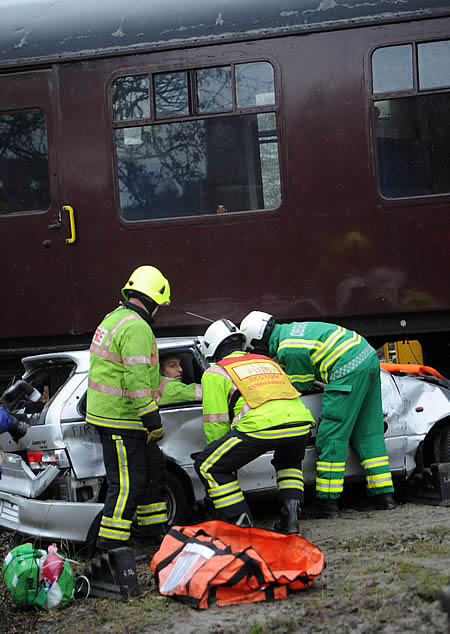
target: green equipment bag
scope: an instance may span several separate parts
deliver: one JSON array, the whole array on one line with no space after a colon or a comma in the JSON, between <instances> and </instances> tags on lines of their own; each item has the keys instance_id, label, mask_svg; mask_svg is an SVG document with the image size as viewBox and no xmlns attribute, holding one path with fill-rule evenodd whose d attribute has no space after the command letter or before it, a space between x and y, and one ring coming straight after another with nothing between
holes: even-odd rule
<instances>
[{"instance_id":1,"label":"green equipment bag","mask_svg":"<svg viewBox=\"0 0 450 634\"><path fill-rule=\"evenodd\" d=\"M33 548L32 544L27 543L16 547L7 555L3 564L3 579L6 586L10 592L13 599L20 605L32 605L43 606L46 600L45 586L40 581L40 569L37 561L46 554L46 551Z\"/></svg>"},{"instance_id":2,"label":"green equipment bag","mask_svg":"<svg viewBox=\"0 0 450 634\"><path fill-rule=\"evenodd\" d=\"M3 579L14 601L23 606L32 605L49 609L59 604L66 605L72 597L74 588L74 579L70 565L63 555L56 555L56 550L49 546L49 551L34 548L32 544L28 543L16 547L7 555L3 564Z\"/></svg>"}]
</instances>

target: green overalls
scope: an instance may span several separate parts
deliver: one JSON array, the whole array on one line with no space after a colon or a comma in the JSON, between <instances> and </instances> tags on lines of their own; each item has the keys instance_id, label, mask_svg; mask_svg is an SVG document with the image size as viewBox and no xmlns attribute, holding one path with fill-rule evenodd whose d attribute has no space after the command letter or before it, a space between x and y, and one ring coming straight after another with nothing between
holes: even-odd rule
<instances>
[{"instance_id":1,"label":"green overalls","mask_svg":"<svg viewBox=\"0 0 450 634\"><path fill-rule=\"evenodd\" d=\"M316 493L317 498L337 499L343 490L346 457L349 444L358 452L365 473L368 495L392 493L393 487L384 437L384 428L381 395L380 367L375 351L361 335L337 325L320 322L294 322L290 324L275 325L269 344L270 357L276 358L298 391L310 390L315 379L326 384L323 395L321 416L316 438L317 458Z\"/></svg>"}]
</instances>

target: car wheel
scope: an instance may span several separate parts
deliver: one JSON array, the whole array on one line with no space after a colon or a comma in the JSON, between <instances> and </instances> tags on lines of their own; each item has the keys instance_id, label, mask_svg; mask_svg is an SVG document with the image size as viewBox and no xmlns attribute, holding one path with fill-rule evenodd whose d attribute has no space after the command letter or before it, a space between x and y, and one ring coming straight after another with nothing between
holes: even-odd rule
<instances>
[{"instance_id":1,"label":"car wheel","mask_svg":"<svg viewBox=\"0 0 450 634\"><path fill-rule=\"evenodd\" d=\"M450 462L450 422L446 422L438 429L433 438L433 454L434 462L439 463L445 463Z\"/></svg>"},{"instance_id":2,"label":"car wheel","mask_svg":"<svg viewBox=\"0 0 450 634\"><path fill-rule=\"evenodd\" d=\"M184 486L179 477L170 470L166 469L166 496L168 520L168 524L182 524L186 521L188 510L188 496Z\"/></svg>"}]
</instances>

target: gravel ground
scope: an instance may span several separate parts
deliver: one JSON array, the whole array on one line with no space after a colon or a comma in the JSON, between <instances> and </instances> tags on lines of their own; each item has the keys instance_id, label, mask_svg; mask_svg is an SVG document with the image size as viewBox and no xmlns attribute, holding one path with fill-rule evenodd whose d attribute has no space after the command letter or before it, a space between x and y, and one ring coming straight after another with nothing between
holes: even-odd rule
<instances>
[{"instance_id":1,"label":"gravel ground","mask_svg":"<svg viewBox=\"0 0 450 634\"><path fill-rule=\"evenodd\" d=\"M142 595L125 602L94 598L74 600L66 607L47 611L34 608L24 609L14 604L4 585L0 584L1 621L0 632L104 632L188 634L216 633L225 634L280 634L298 632L370 634L374 633L399 634L425 632L429 634L448 634L448 620L439 599L441 589L450 583L450 507L400 502L393 511L360 510L354 505L347 506L336 520L301 520L301 533L326 554L326 568L310 589L290 595L287 599L270 603L248 604L223 608L213 607L200 611L194 610L174 600L159 595L149 568L149 561L156 548L140 547L138 553L147 555L147 560L136 565ZM263 527L272 527L277 509L270 499L253 507L256 525ZM3 558L12 547L21 541L19 536L4 532L0 537L0 554ZM73 564L74 571L79 572L87 563Z\"/></svg>"}]
</instances>

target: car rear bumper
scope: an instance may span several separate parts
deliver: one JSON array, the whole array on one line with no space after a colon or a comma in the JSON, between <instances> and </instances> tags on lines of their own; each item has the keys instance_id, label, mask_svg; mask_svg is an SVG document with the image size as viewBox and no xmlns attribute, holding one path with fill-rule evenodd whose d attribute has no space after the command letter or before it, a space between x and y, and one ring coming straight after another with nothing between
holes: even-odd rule
<instances>
[{"instance_id":1,"label":"car rear bumper","mask_svg":"<svg viewBox=\"0 0 450 634\"><path fill-rule=\"evenodd\" d=\"M76 503L50 500L46 501L31 499L0 491L0 526L28 535L45 539L62 539L82 543L86 542L90 528L97 517L103 511L103 504L82 502Z\"/></svg>"}]
</instances>

